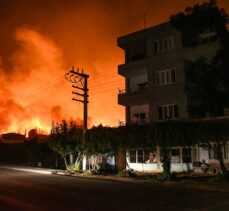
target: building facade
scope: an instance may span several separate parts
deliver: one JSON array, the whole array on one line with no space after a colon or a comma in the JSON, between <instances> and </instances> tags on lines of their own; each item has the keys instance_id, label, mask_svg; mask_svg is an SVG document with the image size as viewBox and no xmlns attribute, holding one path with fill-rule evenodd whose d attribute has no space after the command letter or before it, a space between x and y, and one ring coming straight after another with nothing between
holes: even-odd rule
<instances>
[{"instance_id":1,"label":"building facade","mask_svg":"<svg viewBox=\"0 0 229 211\"><path fill-rule=\"evenodd\" d=\"M207 31L199 35L198 39L187 46L184 43L181 32L172 27L169 22L123 36L118 38L117 43L120 48L124 50L125 54L125 63L118 66L118 74L125 78L125 89L120 91L118 98L118 104L125 106L126 124L145 124L157 121L185 120L193 118L188 111L188 106L190 101L184 92L184 88L186 81L186 71L189 66L190 62L194 61L201 57L205 57L209 60L213 58L221 47L220 42L215 33ZM171 149L171 167L172 171L187 170L191 168L194 161L200 161L204 159L208 162L211 161L214 163L216 162L206 150L207 149L199 147L186 149L179 147ZM141 171L157 171L162 169L160 162L160 153L158 148L156 152L150 152L145 149L135 149L127 153L127 162L129 167ZM229 162L229 146L224 153L226 162ZM155 159L151 161L149 160L155 153Z\"/></svg>"},{"instance_id":2,"label":"building facade","mask_svg":"<svg viewBox=\"0 0 229 211\"><path fill-rule=\"evenodd\" d=\"M189 47L185 47L182 41L182 36L180 32L174 28L168 23L163 24L146 29L124 36L118 38L118 46L124 50L125 54L125 64L118 65L118 73L125 78L125 90L121 90L118 96L118 104L125 106L126 112L126 124L138 123L141 124L157 121L179 119L188 119L190 116L187 110L188 103L188 99L183 90L186 82L185 71L190 61L194 61L202 56L210 59L216 55L216 53L220 48L220 43L214 33L207 32L200 35L198 42Z\"/></svg>"}]
</instances>

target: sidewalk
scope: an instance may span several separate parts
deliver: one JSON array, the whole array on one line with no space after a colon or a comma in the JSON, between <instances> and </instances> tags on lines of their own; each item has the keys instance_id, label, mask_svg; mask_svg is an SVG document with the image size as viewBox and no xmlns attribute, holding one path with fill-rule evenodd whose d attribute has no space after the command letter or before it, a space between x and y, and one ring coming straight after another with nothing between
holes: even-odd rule
<instances>
[{"instance_id":1,"label":"sidewalk","mask_svg":"<svg viewBox=\"0 0 229 211\"><path fill-rule=\"evenodd\" d=\"M20 171L24 171L33 173L46 174L54 174L52 173L58 170L54 169L50 169L46 168L34 167L25 166L11 165L2 165L1 163L0 168L15 170ZM65 172L63 171L62 171L63 173Z\"/></svg>"},{"instance_id":2,"label":"sidewalk","mask_svg":"<svg viewBox=\"0 0 229 211\"><path fill-rule=\"evenodd\" d=\"M89 175L84 173L78 174L71 174L63 170L52 169L36 167L21 166L11 165L0 165L0 168L10 169L20 171L24 171L34 173L50 175L52 174L55 175L69 176L78 178L103 180L119 182L125 183L142 184L149 184L154 185L171 187L178 188L194 189L201 190L212 191L229 192L229 183L215 183L204 181L196 181L189 179L190 180L175 181L171 181L161 182L155 179L146 179L129 177L125 177L117 175L106 175L108 176L100 175Z\"/></svg>"}]
</instances>

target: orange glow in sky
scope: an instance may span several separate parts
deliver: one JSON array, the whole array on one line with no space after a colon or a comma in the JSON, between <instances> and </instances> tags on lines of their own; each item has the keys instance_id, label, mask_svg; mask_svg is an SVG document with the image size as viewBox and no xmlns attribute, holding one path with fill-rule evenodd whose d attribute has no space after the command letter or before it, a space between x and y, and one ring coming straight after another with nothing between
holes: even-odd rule
<instances>
[{"instance_id":1,"label":"orange glow in sky","mask_svg":"<svg viewBox=\"0 0 229 211\"><path fill-rule=\"evenodd\" d=\"M145 0L112 1L102 0L64 0L36 1L24 0L20 2L16 0L1 0L0 5L1 20L0 39L1 39L0 58L0 133L7 132L22 132L34 128L38 128L48 132L52 121L71 120L75 119L79 124L83 117L83 105L70 99L73 98L71 84L63 78L73 65L84 69L86 73L90 75L89 82L89 126L101 124L113 126L117 126L119 120L125 120L124 107L117 105L117 99L118 90L124 88L124 79L117 74L117 65L124 63L124 52L116 46L117 37L139 30L144 28L144 12L146 16L146 26L149 27L169 20L170 15L184 10L186 6L190 6L199 1L193 0L163 0L159 1ZM218 0L219 6L225 8L228 12L229 0Z\"/></svg>"}]
</instances>

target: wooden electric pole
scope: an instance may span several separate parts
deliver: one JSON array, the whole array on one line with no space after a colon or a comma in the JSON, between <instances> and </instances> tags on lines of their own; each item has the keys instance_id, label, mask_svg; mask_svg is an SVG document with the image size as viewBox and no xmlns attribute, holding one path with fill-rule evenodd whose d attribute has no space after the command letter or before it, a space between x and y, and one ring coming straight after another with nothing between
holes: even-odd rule
<instances>
[{"instance_id":1,"label":"wooden electric pole","mask_svg":"<svg viewBox=\"0 0 229 211\"><path fill-rule=\"evenodd\" d=\"M89 98L88 91L89 91L88 86L88 81L89 75L85 74L82 69L81 73L77 67L77 71L74 70L74 67L72 67L72 70L65 74L65 78L70 82L73 83L72 87L77 90L71 92L76 95L78 97L80 97L80 99L78 98L72 98L73 101L77 101L83 103L84 107L83 116L83 142L85 139L85 134L87 130L88 114L88 96Z\"/></svg>"}]
</instances>

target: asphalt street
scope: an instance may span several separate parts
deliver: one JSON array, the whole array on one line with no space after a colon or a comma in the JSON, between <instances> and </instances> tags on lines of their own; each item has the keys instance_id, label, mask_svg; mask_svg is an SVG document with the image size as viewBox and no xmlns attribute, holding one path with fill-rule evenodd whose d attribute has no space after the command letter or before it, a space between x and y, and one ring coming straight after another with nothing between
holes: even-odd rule
<instances>
[{"instance_id":1,"label":"asphalt street","mask_svg":"<svg viewBox=\"0 0 229 211\"><path fill-rule=\"evenodd\" d=\"M83 179L69 176L49 175L4 169L0 169L0 210L73 210L96 210L100 211L105 210L187 210L229 210L229 193L226 193L214 191L194 190L179 188L159 186L151 184L140 184L126 183L89 179Z\"/></svg>"}]
</instances>

